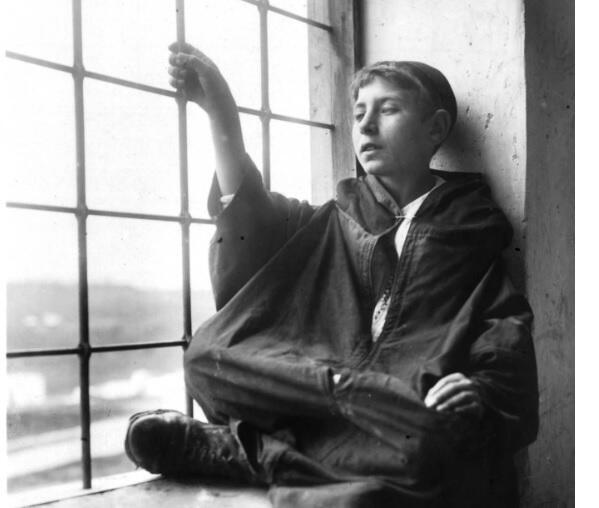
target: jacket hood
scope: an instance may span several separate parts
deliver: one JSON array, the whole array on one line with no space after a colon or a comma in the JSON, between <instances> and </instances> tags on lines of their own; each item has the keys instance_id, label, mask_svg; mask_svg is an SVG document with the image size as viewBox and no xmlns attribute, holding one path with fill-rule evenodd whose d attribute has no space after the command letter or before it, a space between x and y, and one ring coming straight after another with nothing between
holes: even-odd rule
<instances>
[{"instance_id":1,"label":"jacket hood","mask_svg":"<svg viewBox=\"0 0 599 508\"><path fill-rule=\"evenodd\" d=\"M445 182L430 193L424 201L413 220L429 230L430 234L453 234L461 236L476 237L488 244L493 244L496 249L501 250L510 244L513 234L513 230L505 215L492 198L491 191L480 173L460 173L432 170L433 174L442 178ZM350 178L340 181L337 187L337 203L339 208L370 233L379 234L390 228L401 214L401 209L380 181L371 175L358 178Z\"/></svg>"}]
</instances>

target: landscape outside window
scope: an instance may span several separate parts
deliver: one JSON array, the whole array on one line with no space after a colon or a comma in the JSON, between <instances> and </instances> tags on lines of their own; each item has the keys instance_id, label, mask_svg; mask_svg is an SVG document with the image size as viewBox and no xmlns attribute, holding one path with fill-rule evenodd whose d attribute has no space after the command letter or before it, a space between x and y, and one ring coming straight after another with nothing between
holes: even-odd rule
<instances>
[{"instance_id":1,"label":"landscape outside window","mask_svg":"<svg viewBox=\"0 0 599 508\"><path fill-rule=\"evenodd\" d=\"M214 59L229 82L241 112L246 148L272 189L303 199L311 199L312 144L316 138L330 136L330 118L319 117L310 93L309 34L316 28L277 10L283 9L303 18L308 16L307 0L283 0L267 2L236 0L101 0L26 0L7 4L5 73L19 78L7 81L9 129L6 188L8 237L7 276L7 363L8 493L82 480L80 381L78 347L81 331L81 291L88 306L90 347L133 345L110 351L92 351L89 368L91 470L93 478L134 470L124 455L122 445L128 418L134 411L162 407L186 410L181 346L135 349L142 342L180 341L186 338L184 318L189 301L193 329L214 311L208 272L207 250L214 228L207 214L206 199L215 166L207 117L194 103L179 111L174 92L168 88L168 45L182 35ZM75 74L77 55L74 12L80 12L80 56L85 72L79 99ZM185 249L189 249L189 300L185 296ZM188 244L181 214L183 200L190 215ZM52 355L26 354L47 349L71 349L70 353ZM78 161L84 168L84 187L77 183ZM181 185L182 165L189 167L186 181ZM188 133L182 143L181 114ZM83 193L87 216L80 218ZM268 47L260 31L268 27ZM85 236L81 238L80 221L85 221ZM82 266L88 288L80 280ZM85 260L80 258L83 240ZM80 105L84 114L77 119Z\"/></svg>"}]
</instances>

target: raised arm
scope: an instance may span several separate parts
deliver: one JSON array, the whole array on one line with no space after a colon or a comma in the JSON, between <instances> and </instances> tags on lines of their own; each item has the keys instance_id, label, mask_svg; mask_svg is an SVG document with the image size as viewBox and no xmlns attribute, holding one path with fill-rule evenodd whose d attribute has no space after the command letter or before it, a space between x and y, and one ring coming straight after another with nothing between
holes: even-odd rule
<instances>
[{"instance_id":1,"label":"raised arm","mask_svg":"<svg viewBox=\"0 0 599 508\"><path fill-rule=\"evenodd\" d=\"M223 194L232 194L236 192L243 178L243 166L246 156L239 116L234 98L226 81L215 64L208 57L188 43L174 43L169 46L171 53L169 59L170 84L175 88L183 92L187 99L199 105L209 115L217 164L216 171L218 183Z\"/></svg>"}]
</instances>

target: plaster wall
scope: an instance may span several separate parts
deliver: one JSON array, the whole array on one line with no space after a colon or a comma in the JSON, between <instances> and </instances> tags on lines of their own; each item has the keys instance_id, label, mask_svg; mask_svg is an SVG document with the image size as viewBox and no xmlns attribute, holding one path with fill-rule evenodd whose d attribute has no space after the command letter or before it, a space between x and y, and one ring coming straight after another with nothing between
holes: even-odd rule
<instances>
[{"instance_id":1,"label":"plaster wall","mask_svg":"<svg viewBox=\"0 0 599 508\"><path fill-rule=\"evenodd\" d=\"M363 0L363 46L364 64L384 59L422 60L441 69L452 83L459 105L459 119L455 130L431 165L440 169L483 172L492 187L495 197L513 224L516 233L508 259L514 281L519 288L526 291L535 315L534 337L539 371L541 428L538 439L521 458L522 507L574 506L574 237L574 38L573 34L574 2L565 0L476 0Z\"/></svg>"},{"instance_id":2,"label":"plaster wall","mask_svg":"<svg viewBox=\"0 0 599 508\"><path fill-rule=\"evenodd\" d=\"M453 132L432 162L432 167L445 170L482 172L492 187L495 198L506 213L515 229L515 235L508 261L516 285L523 287L523 261L525 189L526 136L524 53L524 7L521 0L479 0L475 1L413 0L368 0L363 2L363 55L365 64L380 60L420 60L439 68L450 81L458 102L458 120Z\"/></svg>"},{"instance_id":3,"label":"plaster wall","mask_svg":"<svg viewBox=\"0 0 599 508\"><path fill-rule=\"evenodd\" d=\"M559 0L526 0L527 137L528 141L526 191L527 237L526 252L526 282L529 299L535 314L535 345L539 370L541 427L538 439L529 449L530 469L524 506L574 506L574 35L574 2Z\"/></svg>"}]
</instances>

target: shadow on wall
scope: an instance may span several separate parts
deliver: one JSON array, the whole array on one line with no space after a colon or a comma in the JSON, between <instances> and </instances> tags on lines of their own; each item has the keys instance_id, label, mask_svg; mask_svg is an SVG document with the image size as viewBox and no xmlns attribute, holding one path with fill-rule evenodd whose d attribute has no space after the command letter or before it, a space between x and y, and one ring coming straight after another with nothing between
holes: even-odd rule
<instances>
[{"instance_id":1,"label":"shadow on wall","mask_svg":"<svg viewBox=\"0 0 599 508\"><path fill-rule=\"evenodd\" d=\"M469 106L461 114L450 136L431 161L431 167L446 171L483 173L486 183L490 185L493 191L494 182L488 177L494 169L492 166L493 156L490 143L485 143L486 131L494 115L488 112L482 127L480 119L471 118ZM505 252L504 256L508 272L516 288L520 291L525 292L525 263L523 249L523 244L525 240L525 230L522 224L514 224L514 218L507 213L514 229L514 238L511 245Z\"/></svg>"},{"instance_id":2,"label":"shadow on wall","mask_svg":"<svg viewBox=\"0 0 599 508\"><path fill-rule=\"evenodd\" d=\"M432 161L431 166L442 170L466 172L479 172L484 171L484 162L487 154L483 153L484 147L480 144L479 140L481 136L478 125L469 118L464 119L460 118L454 127L450 136L434 157Z\"/></svg>"}]
</instances>

